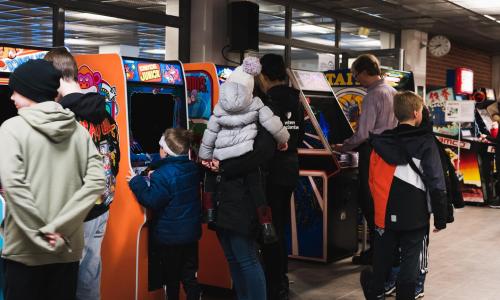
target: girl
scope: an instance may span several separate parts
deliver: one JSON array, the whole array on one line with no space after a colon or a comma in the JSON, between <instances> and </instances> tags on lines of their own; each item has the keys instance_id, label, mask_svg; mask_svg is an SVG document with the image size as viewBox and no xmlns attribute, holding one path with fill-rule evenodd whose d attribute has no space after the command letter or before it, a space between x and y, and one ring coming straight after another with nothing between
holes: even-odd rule
<instances>
[{"instance_id":1,"label":"girl","mask_svg":"<svg viewBox=\"0 0 500 300\"><path fill-rule=\"evenodd\" d=\"M199 190L200 178L198 166L193 162L189 160L188 154L192 139L192 132L179 128L170 128L165 131L159 142L160 147L159 154L162 159L156 164L158 169L150 172L150 181L149 185L144 177L132 174L128 178L130 187L140 204L153 211L152 225L150 231L156 245L159 249L161 265L165 266L163 272L167 290L167 299L172 300L179 299L179 285L181 280L188 300L200 299L200 290L196 276L198 268L198 241L201 235L200 204L200 195Z\"/></svg>"}]
</instances>

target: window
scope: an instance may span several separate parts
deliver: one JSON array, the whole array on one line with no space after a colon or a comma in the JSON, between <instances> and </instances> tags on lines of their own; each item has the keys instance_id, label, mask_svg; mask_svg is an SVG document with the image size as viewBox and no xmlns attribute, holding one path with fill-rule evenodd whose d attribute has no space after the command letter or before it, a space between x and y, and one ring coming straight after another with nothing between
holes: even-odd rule
<instances>
[{"instance_id":1,"label":"window","mask_svg":"<svg viewBox=\"0 0 500 300\"><path fill-rule=\"evenodd\" d=\"M139 57L145 58L164 59L165 53L166 27L158 25L142 23L123 19L109 17L95 14L72 11L66 11L65 38L65 45L69 47L73 53L99 53L99 46L114 45L125 45L139 47Z\"/></svg>"},{"instance_id":2,"label":"window","mask_svg":"<svg viewBox=\"0 0 500 300\"><path fill-rule=\"evenodd\" d=\"M256 1L259 5L259 32L272 35L284 37L285 35L285 6L264 1Z\"/></svg>"},{"instance_id":3,"label":"window","mask_svg":"<svg viewBox=\"0 0 500 300\"><path fill-rule=\"evenodd\" d=\"M52 47L52 7L34 5L20 2L0 0L0 40L4 43L29 46L48 47Z\"/></svg>"},{"instance_id":4,"label":"window","mask_svg":"<svg viewBox=\"0 0 500 300\"><path fill-rule=\"evenodd\" d=\"M328 53L319 53L313 50L304 49L292 47L291 60L291 65L292 69L296 69L314 71L324 71L334 69L335 65L335 55Z\"/></svg>"},{"instance_id":5,"label":"window","mask_svg":"<svg viewBox=\"0 0 500 300\"><path fill-rule=\"evenodd\" d=\"M259 43L259 55L263 56L264 55L270 53L281 55L283 58L285 55L285 46L283 45L278 45L274 44L264 43L260 42L262 43Z\"/></svg>"},{"instance_id":6,"label":"window","mask_svg":"<svg viewBox=\"0 0 500 300\"><path fill-rule=\"evenodd\" d=\"M312 13L300 11L293 8L292 13L292 38L312 43L335 47L335 20L328 17L323 17Z\"/></svg>"},{"instance_id":7,"label":"window","mask_svg":"<svg viewBox=\"0 0 500 300\"><path fill-rule=\"evenodd\" d=\"M395 38L394 34L356 25L348 22L342 22L341 27L341 31L340 48L343 50L362 51L394 48L395 44Z\"/></svg>"}]
</instances>

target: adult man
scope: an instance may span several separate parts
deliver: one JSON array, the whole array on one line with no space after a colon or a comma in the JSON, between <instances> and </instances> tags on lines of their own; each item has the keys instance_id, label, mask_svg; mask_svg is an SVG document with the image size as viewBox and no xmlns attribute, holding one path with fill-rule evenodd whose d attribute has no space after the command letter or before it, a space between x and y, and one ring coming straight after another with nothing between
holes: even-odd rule
<instances>
[{"instance_id":1,"label":"adult man","mask_svg":"<svg viewBox=\"0 0 500 300\"><path fill-rule=\"evenodd\" d=\"M46 54L45 60L49 61L63 74L60 81L59 96L57 100L64 108L68 108L74 113L76 118L91 134L92 139L103 159L106 178L106 190L86 217L84 225L84 232L85 246L80 264L77 291L77 299L86 300L100 300L101 246L104 236L109 215L109 207L114 197L115 185L120 156L118 140L118 129L115 122L106 110L104 97L97 93L83 93L77 81L78 71L76 62L66 48L62 47L53 49Z\"/></svg>"},{"instance_id":2,"label":"adult man","mask_svg":"<svg viewBox=\"0 0 500 300\"><path fill-rule=\"evenodd\" d=\"M378 134L385 130L394 128L397 124L393 109L393 97L396 92L396 90L388 85L381 77L380 63L374 55L369 54L365 54L358 57L353 63L351 69L353 77L364 87L367 88L367 94L364 96L361 108L361 114L358 123L358 128L354 135L348 139L341 145L337 145L333 148L338 151L346 151L357 150L359 153L359 170L360 190L359 203L369 228L371 240L373 239L374 224L373 217L373 205L368 185L368 177L369 157L371 148L367 141L370 132ZM372 253L371 249L358 257L353 257L353 263L364 264L370 264Z\"/></svg>"},{"instance_id":3,"label":"adult man","mask_svg":"<svg viewBox=\"0 0 500 300\"><path fill-rule=\"evenodd\" d=\"M13 92L12 99L17 107L19 115L4 122L0 128L0 139L2 143L0 150L0 176L7 204L6 217L4 223L4 234L5 242L2 256L6 261L6 300L39 299L73 299L75 295L79 261L83 251L83 221L97 198L104 190L105 180L101 158L85 129L77 123L72 112L61 107L54 99L57 95L61 74L48 62L41 60L31 60L20 66L11 74L9 84Z\"/></svg>"}]
</instances>

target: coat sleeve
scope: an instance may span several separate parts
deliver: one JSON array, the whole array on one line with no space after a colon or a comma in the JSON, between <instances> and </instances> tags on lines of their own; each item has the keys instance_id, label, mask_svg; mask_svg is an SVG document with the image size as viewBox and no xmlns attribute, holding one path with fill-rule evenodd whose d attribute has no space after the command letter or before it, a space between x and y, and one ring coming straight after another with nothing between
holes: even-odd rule
<instances>
[{"instance_id":1,"label":"coat sleeve","mask_svg":"<svg viewBox=\"0 0 500 300\"><path fill-rule=\"evenodd\" d=\"M427 145L429 147L424 150L421 163L427 186L431 202L432 212L434 216L434 226L438 229L442 229L446 228L448 210L445 181L439 151L435 142L429 139Z\"/></svg>"},{"instance_id":2,"label":"coat sleeve","mask_svg":"<svg viewBox=\"0 0 500 300\"><path fill-rule=\"evenodd\" d=\"M290 136L289 132L283 125L283 124L278 116L274 115L270 108L264 105L259 111L259 123L270 133L271 133L278 144L284 144L289 141Z\"/></svg>"},{"instance_id":3,"label":"coat sleeve","mask_svg":"<svg viewBox=\"0 0 500 300\"><path fill-rule=\"evenodd\" d=\"M80 189L76 191L63 207L56 217L49 223L38 231L45 234L57 232L66 235L71 235L80 227L90 210L94 205L97 199L101 196L105 189L106 180L103 167L102 158L98 152L87 131L82 128L84 134L87 138L87 162L86 171L83 180L83 184Z\"/></svg>"},{"instance_id":4,"label":"coat sleeve","mask_svg":"<svg viewBox=\"0 0 500 300\"><path fill-rule=\"evenodd\" d=\"M158 171L153 172L150 179L150 183L149 186L143 176L135 176L130 180L129 185L132 191L136 197L138 202L143 206L147 208L154 209L158 209L167 206L172 199L173 194L169 187L168 182L159 174L160 170L156 170Z\"/></svg>"},{"instance_id":5,"label":"coat sleeve","mask_svg":"<svg viewBox=\"0 0 500 300\"><path fill-rule=\"evenodd\" d=\"M213 159L213 154L216 138L217 140L217 135L220 130L221 129L216 116L212 115L209 120L207 127L204 132L198 155L201 159Z\"/></svg>"},{"instance_id":6,"label":"coat sleeve","mask_svg":"<svg viewBox=\"0 0 500 300\"><path fill-rule=\"evenodd\" d=\"M246 174L269 161L274 155L276 147L276 143L271 134L267 130L260 128L254 142L254 150L242 156L221 161L220 166L220 173L227 177L242 176L240 175Z\"/></svg>"},{"instance_id":7,"label":"coat sleeve","mask_svg":"<svg viewBox=\"0 0 500 300\"><path fill-rule=\"evenodd\" d=\"M6 198L6 203L9 212L18 226L22 229L28 238L36 245L44 249L49 247L48 243L43 240L39 234L38 229L46 225L45 221L41 218L41 214L35 204L34 196L26 179L26 175L25 162L22 155L22 148L20 143L17 139L14 131L4 125L0 130L0 139L3 145L0 152L0 177Z\"/></svg>"}]
</instances>

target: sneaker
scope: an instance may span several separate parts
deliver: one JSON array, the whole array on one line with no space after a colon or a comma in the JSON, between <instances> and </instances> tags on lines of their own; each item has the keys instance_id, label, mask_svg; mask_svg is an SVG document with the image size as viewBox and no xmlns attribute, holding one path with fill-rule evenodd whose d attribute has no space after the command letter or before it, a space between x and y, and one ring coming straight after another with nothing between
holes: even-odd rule
<instances>
[{"instance_id":1,"label":"sneaker","mask_svg":"<svg viewBox=\"0 0 500 300\"><path fill-rule=\"evenodd\" d=\"M500 209L500 199L499 197L495 197L497 198L494 198L489 201L488 202L488 206L491 208Z\"/></svg>"},{"instance_id":2,"label":"sneaker","mask_svg":"<svg viewBox=\"0 0 500 300\"><path fill-rule=\"evenodd\" d=\"M396 282L394 281L389 281L385 283L384 288L384 292L385 296L393 296L395 294L396 290Z\"/></svg>"},{"instance_id":3,"label":"sneaker","mask_svg":"<svg viewBox=\"0 0 500 300\"><path fill-rule=\"evenodd\" d=\"M394 294L396 290L396 282L400 271L400 267L398 266L396 267L392 267L390 272L389 277L385 283L384 288L385 294L386 296L390 296Z\"/></svg>"},{"instance_id":4,"label":"sneaker","mask_svg":"<svg viewBox=\"0 0 500 300\"><path fill-rule=\"evenodd\" d=\"M424 291L423 287L417 287L415 293L415 299L423 298L424 296Z\"/></svg>"}]
</instances>

